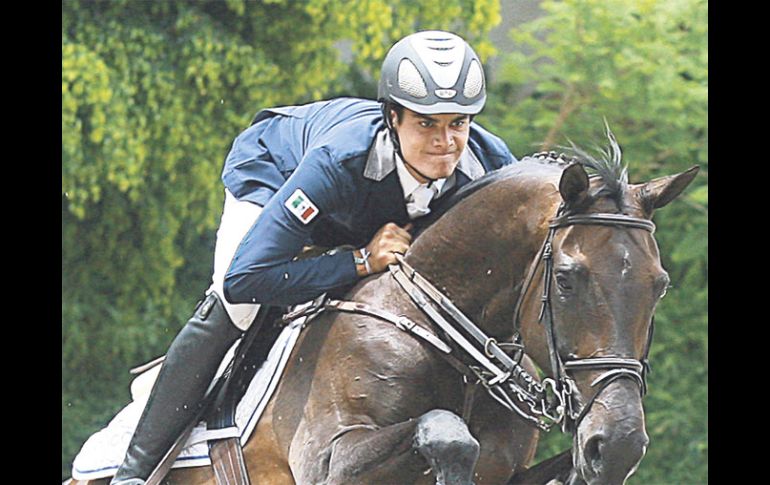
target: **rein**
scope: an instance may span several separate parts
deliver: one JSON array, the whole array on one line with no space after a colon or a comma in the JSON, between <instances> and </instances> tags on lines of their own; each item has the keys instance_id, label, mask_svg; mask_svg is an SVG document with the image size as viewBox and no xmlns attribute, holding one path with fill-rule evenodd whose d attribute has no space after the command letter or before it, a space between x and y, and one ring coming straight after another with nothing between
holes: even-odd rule
<instances>
[{"instance_id":1,"label":"rein","mask_svg":"<svg viewBox=\"0 0 770 485\"><path fill-rule=\"evenodd\" d=\"M512 344L500 344L488 336L460 311L449 299L409 265L400 254L396 255L399 264L390 266L390 273L418 307L458 346L477 363L469 365L491 396L506 408L515 412L537 427L547 431L554 424L561 424L562 431L575 430L595 400L608 385L618 379L628 378L639 384L641 396L646 395L646 377L649 371L648 355L652 337L653 326L651 322L643 358L639 360L615 356L607 356L563 361L559 354L555 335L551 299L551 284L553 265L552 243L557 229L577 225L596 225L645 230L654 234L655 226L652 221L620 214L601 213L581 215L562 215L564 209L562 205L549 225L549 233L529 271L527 279L515 307L514 320L515 335ZM542 264L546 265L543 272L543 291L539 321L545 325L553 376L539 383L520 364L524 351L520 335L520 312L524 297L533 283L536 270ZM590 386L599 388L584 406L579 406L577 387L569 372L606 369ZM502 350L503 345L512 346L518 355L513 359ZM451 325L428 300L437 306L458 325ZM532 414L525 413L519 405L526 405Z\"/></svg>"},{"instance_id":2,"label":"rein","mask_svg":"<svg viewBox=\"0 0 770 485\"><path fill-rule=\"evenodd\" d=\"M419 325L404 315L399 315L358 302L327 299L326 294L284 316L286 322L305 316L309 319L327 310L364 314L393 324L402 331L408 332L432 345L444 359L465 376L466 384L469 376L483 386L496 401L537 428L547 431L555 424L560 424L563 431L575 430L595 400L608 385L618 379L628 378L639 384L641 396L646 394L646 377L649 372L648 356L652 338L654 320L650 325L646 346L642 360L608 356L563 361L559 355L555 334L550 290L553 269L552 244L555 233L558 229L575 225L596 225L645 230L653 234L656 226L649 220L618 214L563 215L563 204L550 222L548 235L531 266L514 310L514 342L500 343L488 336L466 316L440 291L406 262L402 255L396 254L398 264L389 265L390 274L415 304L442 331L449 342L460 348L466 360L471 360L470 365L453 355L453 348L430 330ZM536 271L540 264L544 264L542 305L538 319L545 327L553 377L547 377L540 383L520 365L525 350L520 335L521 324L520 313L524 298L534 282ZM579 405L577 387L569 372L607 369L590 384L598 389L584 406ZM463 415L469 414L470 403L476 386L467 387ZM505 347L513 350L515 357L510 357L505 351ZM444 314L455 323L450 323Z\"/></svg>"},{"instance_id":3,"label":"rein","mask_svg":"<svg viewBox=\"0 0 770 485\"><path fill-rule=\"evenodd\" d=\"M494 338L490 338L467 317L444 295L409 265L400 254L396 254L398 265L390 265L389 269L393 277L422 311L458 346L476 362L470 365L464 364L476 378L476 383L481 383L495 400L508 409L515 412L530 423L544 430L549 429L546 423L522 410L511 397L511 393L519 403L528 405L529 411L537 415L548 415L548 411L544 405L547 401L546 387L537 382L519 363L523 354L523 346L517 343L499 344ZM459 325L459 329L452 325L429 303L428 298L436 304ZM517 358L513 359L506 354L500 346L513 347L518 353ZM471 340L467 339L460 330L471 336ZM470 341L475 339L475 345ZM476 347L482 347L483 352Z\"/></svg>"}]
</instances>

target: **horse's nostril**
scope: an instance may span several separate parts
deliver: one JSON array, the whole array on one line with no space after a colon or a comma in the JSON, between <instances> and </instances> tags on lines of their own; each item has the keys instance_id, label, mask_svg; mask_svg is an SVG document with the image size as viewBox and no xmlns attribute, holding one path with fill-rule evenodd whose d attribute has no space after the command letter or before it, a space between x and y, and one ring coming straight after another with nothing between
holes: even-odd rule
<instances>
[{"instance_id":1,"label":"horse's nostril","mask_svg":"<svg viewBox=\"0 0 770 485\"><path fill-rule=\"evenodd\" d=\"M601 433L590 438L586 443L584 450L584 454L586 462L590 467L594 473L598 474L601 472L602 462L602 451L605 441L605 437Z\"/></svg>"}]
</instances>

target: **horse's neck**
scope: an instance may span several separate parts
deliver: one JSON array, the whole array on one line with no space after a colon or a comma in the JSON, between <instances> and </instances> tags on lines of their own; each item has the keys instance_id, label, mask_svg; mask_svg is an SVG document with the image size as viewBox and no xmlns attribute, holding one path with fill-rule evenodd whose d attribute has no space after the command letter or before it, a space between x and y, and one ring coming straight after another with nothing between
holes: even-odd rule
<instances>
[{"instance_id":1,"label":"horse's neck","mask_svg":"<svg viewBox=\"0 0 770 485\"><path fill-rule=\"evenodd\" d=\"M517 190L513 187L507 187L503 191L486 190L486 194L477 194L463 201L443 216L415 240L407 256L407 261L444 293L473 320L495 338L509 338L512 333L513 310L530 264L538 251L545 233L548 218L542 216L543 211L553 211L554 201L533 190Z\"/></svg>"}]
</instances>

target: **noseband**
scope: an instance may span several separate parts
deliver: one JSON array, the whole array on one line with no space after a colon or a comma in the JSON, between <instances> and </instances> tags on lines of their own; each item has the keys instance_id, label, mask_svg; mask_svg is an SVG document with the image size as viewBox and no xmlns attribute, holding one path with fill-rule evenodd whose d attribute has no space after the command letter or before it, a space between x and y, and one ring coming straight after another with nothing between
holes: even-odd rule
<instances>
[{"instance_id":1,"label":"noseband","mask_svg":"<svg viewBox=\"0 0 770 485\"><path fill-rule=\"evenodd\" d=\"M514 342L521 344L520 331L521 327L520 314L522 303L526 294L533 283L537 268L543 263L543 293L541 299L541 308L538 321L544 325L553 377L543 380L553 389L558 400L556 407L556 421L561 423L563 430L575 430L589 410L594 401L608 385L618 379L625 378L631 379L639 385L641 396L646 395L646 379L649 369L648 355L653 333L653 321L651 321L643 357L639 360L616 356L609 356L575 359L564 361L559 354L555 333L551 295L551 282L553 274L553 261L552 246L554 235L558 229L575 225L596 225L645 230L653 234L656 226L651 221L622 214L599 213L575 215L563 215L564 208L563 204L559 207L556 217L549 223L549 232L536 259L530 268L528 275L519 297L514 314ZM605 370L591 383L591 387L599 387L592 397L581 407L577 400L577 388L574 380L569 376L570 372Z\"/></svg>"}]
</instances>

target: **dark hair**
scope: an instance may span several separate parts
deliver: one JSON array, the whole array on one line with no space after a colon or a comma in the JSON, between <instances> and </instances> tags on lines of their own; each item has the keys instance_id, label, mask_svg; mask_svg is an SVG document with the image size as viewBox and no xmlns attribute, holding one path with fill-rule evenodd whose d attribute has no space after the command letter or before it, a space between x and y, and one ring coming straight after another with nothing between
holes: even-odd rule
<instances>
[{"instance_id":1,"label":"dark hair","mask_svg":"<svg viewBox=\"0 0 770 485\"><path fill-rule=\"evenodd\" d=\"M390 127L390 112L391 110L395 111L398 123L400 124L402 120L405 107L396 102L388 100L384 100L383 103L383 116L386 116L386 124ZM473 121L475 115L468 115L469 121Z\"/></svg>"},{"instance_id":2,"label":"dark hair","mask_svg":"<svg viewBox=\"0 0 770 485\"><path fill-rule=\"evenodd\" d=\"M388 126L390 122L390 112L391 110L395 111L397 118L398 123L401 123L405 107L394 101L387 100L383 102L383 116L386 116Z\"/></svg>"},{"instance_id":3,"label":"dark hair","mask_svg":"<svg viewBox=\"0 0 770 485\"><path fill-rule=\"evenodd\" d=\"M400 143L397 132L391 122L390 110L394 110L396 113L398 122L400 125L403 115L404 107L398 103L386 99L381 101L381 106L384 123L388 130L393 144L396 150L400 153Z\"/></svg>"}]
</instances>

